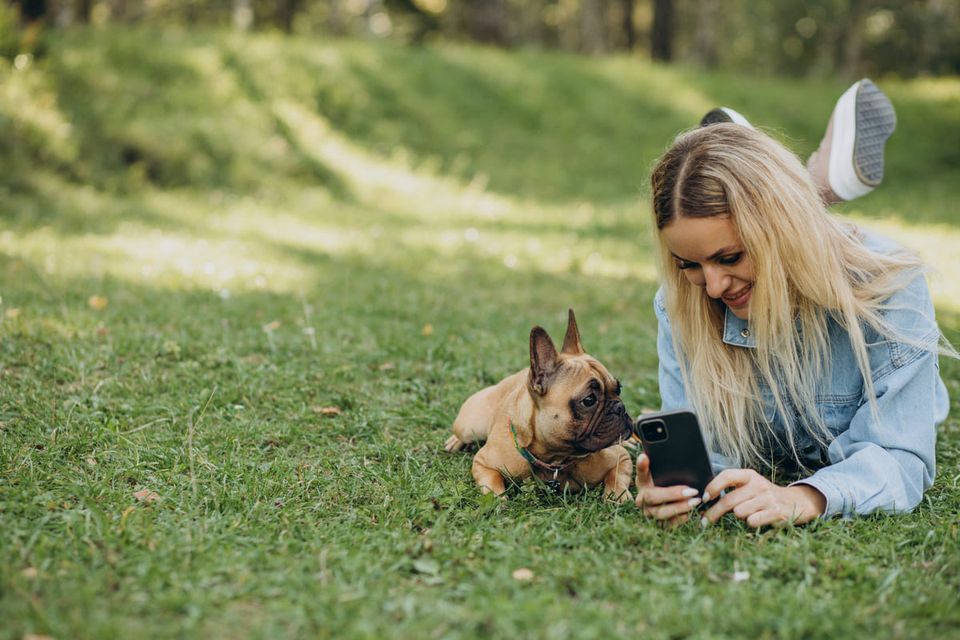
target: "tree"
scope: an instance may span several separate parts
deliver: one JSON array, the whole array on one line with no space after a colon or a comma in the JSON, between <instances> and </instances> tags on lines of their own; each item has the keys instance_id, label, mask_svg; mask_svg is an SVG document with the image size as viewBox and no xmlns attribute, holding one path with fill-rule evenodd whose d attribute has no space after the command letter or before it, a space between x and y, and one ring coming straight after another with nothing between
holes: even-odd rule
<instances>
[{"instance_id":1,"label":"tree","mask_svg":"<svg viewBox=\"0 0 960 640\"><path fill-rule=\"evenodd\" d=\"M634 23L635 0L622 0L622 9L623 13L622 18L623 31L625 39L625 47L629 52L635 48L637 41L636 31Z\"/></svg>"},{"instance_id":2,"label":"tree","mask_svg":"<svg viewBox=\"0 0 960 640\"><path fill-rule=\"evenodd\" d=\"M674 11L673 0L654 0L653 5L654 9L651 39L651 55L654 60L671 61L673 57Z\"/></svg>"}]
</instances>

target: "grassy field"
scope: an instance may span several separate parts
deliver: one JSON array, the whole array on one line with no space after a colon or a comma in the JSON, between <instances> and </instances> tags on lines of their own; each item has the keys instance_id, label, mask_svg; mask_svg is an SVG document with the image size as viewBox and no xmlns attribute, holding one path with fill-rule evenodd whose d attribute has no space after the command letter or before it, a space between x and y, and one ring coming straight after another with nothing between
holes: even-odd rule
<instances>
[{"instance_id":1,"label":"grassy field","mask_svg":"<svg viewBox=\"0 0 960 640\"><path fill-rule=\"evenodd\" d=\"M144 31L58 33L41 59L0 60L0 616L0 637L329 637L960 638L960 365L942 360L954 414L940 429L937 482L911 516L829 521L791 530L749 531L733 520L705 531L695 524L668 533L642 518L633 506L604 504L596 493L560 497L530 483L503 502L481 496L469 476L470 456L443 454L441 446L459 405L470 392L526 366L528 330L538 323L560 338L568 306L577 310L584 345L622 379L630 413L658 405L647 172L672 137L718 103L735 106L805 156L815 147L841 83L706 74L622 57L595 59L450 46L410 49L367 43ZM900 129L889 146L888 183L842 213L918 248L939 271L930 277L941 324L955 344L960 342L960 79L881 82L898 107Z\"/></svg>"}]
</instances>

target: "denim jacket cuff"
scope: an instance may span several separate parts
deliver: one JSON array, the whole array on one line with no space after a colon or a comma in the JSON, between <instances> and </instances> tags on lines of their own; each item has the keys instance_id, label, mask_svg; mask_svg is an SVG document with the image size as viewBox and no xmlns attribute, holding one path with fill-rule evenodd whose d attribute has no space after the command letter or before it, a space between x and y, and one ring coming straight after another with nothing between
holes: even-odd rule
<instances>
[{"instance_id":1,"label":"denim jacket cuff","mask_svg":"<svg viewBox=\"0 0 960 640\"><path fill-rule=\"evenodd\" d=\"M825 519L831 518L838 515L842 515L846 516L847 506L842 492L838 490L829 482L815 475L792 483L787 486L803 485L807 485L812 487L821 493L826 499L826 505L823 513L819 517Z\"/></svg>"}]
</instances>

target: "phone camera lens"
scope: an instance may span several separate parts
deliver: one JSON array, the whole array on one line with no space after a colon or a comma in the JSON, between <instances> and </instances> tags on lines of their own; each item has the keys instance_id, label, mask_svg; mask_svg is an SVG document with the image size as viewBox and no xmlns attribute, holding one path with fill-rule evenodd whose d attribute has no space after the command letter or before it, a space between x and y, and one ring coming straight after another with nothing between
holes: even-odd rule
<instances>
[{"instance_id":1,"label":"phone camera lens","mask_svg":"<svg viewBox=\"0 0 960 640\"><path fill-rule=\"evenodd\" d=\"M666 440L668 436L664 422L660 420L651 420L651 421L640 424L641 438L645 441L653 443Z\"/></svg>"}]
</instances>

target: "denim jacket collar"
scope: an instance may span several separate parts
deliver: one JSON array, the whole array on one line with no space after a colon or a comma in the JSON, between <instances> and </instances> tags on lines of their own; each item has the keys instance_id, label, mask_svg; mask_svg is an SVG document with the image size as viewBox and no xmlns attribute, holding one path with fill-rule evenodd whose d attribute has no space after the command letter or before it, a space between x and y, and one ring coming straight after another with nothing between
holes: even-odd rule
<instances>
[{"instance_id":1,"label":"denim jacket collar","mask_svg":"<svg viewBox=\"0 0 960 640\"><path fill-rule=\"evenodd\" d=\"M753 348L756 346L755 339L749 326L748 321L737 317L729 308L725 308L724 330L723 339L724 343L735 346Z\"/></svg>"}]
</instances>

